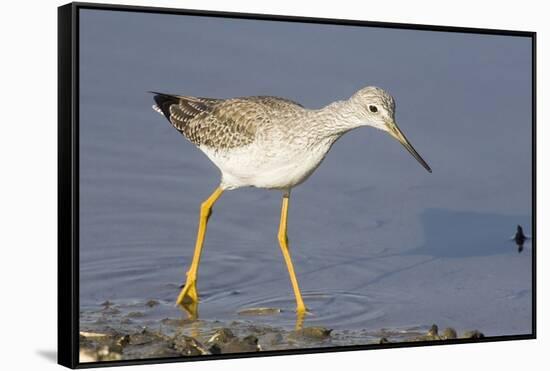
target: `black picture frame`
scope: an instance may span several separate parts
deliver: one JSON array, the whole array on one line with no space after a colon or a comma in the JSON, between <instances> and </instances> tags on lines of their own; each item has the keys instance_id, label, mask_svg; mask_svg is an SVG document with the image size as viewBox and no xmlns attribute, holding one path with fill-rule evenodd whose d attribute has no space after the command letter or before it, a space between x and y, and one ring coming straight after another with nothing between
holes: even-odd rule
<instances>
[{"instance_id":1,"label":"black picture frame","mask_svg":"<svg viewBox=\"0 0 550 371\"><path fill-rule=\"evenodd\" d=\"M224 12L91 3L71 3L58 8L58 363L69 368L81 368L190 361L297 354L424 346L534 339L536 336L536 203L536 32L395 23L258 14ZM218 18L249 19L339 25L347 25L384 28L451 32L490 35L500 35L530 38L532 47L532 185L532 280L533 284L532 307L532 330L530 334L507 336L493 336L474 339L464 339L345 346L346 347L312 348L295 350L267 351L256 353L241 353L171 358L143 359L87 363L79 363L79 159L79 11L83 9L181 15L197 15Z\"/></svg>"}]
</instances>

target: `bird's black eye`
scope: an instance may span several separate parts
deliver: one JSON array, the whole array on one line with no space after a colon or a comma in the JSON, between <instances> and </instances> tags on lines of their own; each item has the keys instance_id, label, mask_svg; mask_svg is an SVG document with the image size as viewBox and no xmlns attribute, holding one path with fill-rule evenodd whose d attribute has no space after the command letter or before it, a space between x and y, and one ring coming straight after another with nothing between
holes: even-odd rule
<instances>
[{"instance_id":1,"label":"bird's black eye","mask_svg":"<svg viewBox=\"0 0 550 371\"><path fill-rule=\"evenodd\" d=\"M369 105L369 108L370 112L374 113L378 112L378 111L377 107L373 105Z\"/></svg>"}]
</instances>

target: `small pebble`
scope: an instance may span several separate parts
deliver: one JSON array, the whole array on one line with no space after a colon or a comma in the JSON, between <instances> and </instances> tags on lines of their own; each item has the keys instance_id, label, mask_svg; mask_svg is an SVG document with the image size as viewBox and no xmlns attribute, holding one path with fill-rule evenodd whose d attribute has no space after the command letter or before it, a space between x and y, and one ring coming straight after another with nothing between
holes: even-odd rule
<instances>
[{"instance_id":1,"label":"small pebble","mask_svg":"<svg viewBox=\"0 0 550 371\"><path fill-rule=\"evenodd\" d=\"M463 336L463 338L477 339L485 337L484 336L484 334L477 330L472 330L470 331L466 331Z\"/></svg>"},{"instance_id":2,"label":"small pebble","mask_svg":"<svg viewBox=\"0 0 550 371\"><path fill-rule=\"evenodd\" d=\"M281 333L279 332L270 332L272 333L267 333L260 338L260 343L266 345L272 345L270 346L276 345L282 343L283 339L284 339Z\"/></svg>"},{"instance_id":3,"label":"small pebble","mask_svg":"<svg viewBox=\"0 0 550 371\"><path fill-rule=\"evenodd\" d=\"M301 329L294 331L291 335L313 339L324 339L330 337L330 335L332 331L332 329L328 329L323 327L306 327Z\"/></svg>"},{"instance_id":4,"label":"small pebble","mask_svg":"<svg viewBox=\"0 0 550 371\"><path fill-rule=\"evenodd\" d=\"M206 343L212 344L208 350L213 354L232 353L253 352L260 351L261 347L258 343L258 338L253 335L249 335L241 339L240 339L233 335L230 331L223 331L216 334ZM225 330L229 329L221 329Z\"/></svg>"},{"instance_id":5,"label":"small pebble","mask_svg":"<svg viewBox=\"0 0 550 371\"><path fill-rule=\"evenodd\" d=\"M107 300L102 303L100 305L107 308L113 305L115 303L113 303L108 300Z\"/></svg>"},{"instance_id":6,"label":"small pebble","mask_svg":"<svg viewBox=\"0 0 550 371\"><path fill-rule=\"evenodd\" d=\"M106 315L115 315L120 313L120 310L117 308L112 306L108 306L103 309L102 313Z\"/></svg>"},{"instance_id":7,"label":"small pebble","mask_svg":"<svg viewBox=\"0 0 550 371\"><path fill-rule=\"evenodd\" d=\"M239 316L240 315L272 315L281 313L281 309L277 308L270 308L262 307L260 308L248 308L238 311Z\"/></svg>"},{"instance_id":8,"label":"small pebble","mask_svg":"<svg viewBox=\"0 0 550 371\"><path fill-rule=\"evenodd\" d=\"M152 308L160 304L159 303L157 300L152 299L148 301L147 300L146 305L147 307Z\"/></svg>"},{"instance_id":9,"label":"small pebble","mask_svg":"<svg viewBox=\"0 0 550 371\"><path fill-rule=\"evenodd\" d=\"M223 353L232 353L251 352L255 352L261 350L258 344L258 338L253 335L249 335L241 340L236 338L225 344L222 348Z\"/></svg>"},{"instance_id":10,"label":"small pebble","mask_svg":"<svg viewBox=\"0 0 550 371\"><path fill-rule=\"evenodd\" d=\"M432 324L432 325L427 334L429 336L433 337L438 336L438 326L436 324Z\"/></svg>"},{"instance_id":11,"label":"small pebble","mask_svg":"<svg viewBox=\"0 0 550 371\"><path fill-rule=\"evenodd\" d=\"M124 347L129 344L130 340L130 336L128 335L124 335L117 340L117 344L122 347Z\"/></svg>"},{"instance_id":12,"label":"small pebble","mask_svg":"<svg viewBox=\"0 0 550 371\"><path fill-rule=\"evenodd\" d=\"M179 352L184 355L203 355L210 354L209 350L197 340L191 337L183 335L177 335L173 340L174 348Z\"/></svg>"},{"instance_id":13,"label":"small pebble","mask_svg":"<svg viewBox=\"0 0 550 371\"><path fill-rule=\"evenodd\" d=\"M222 353L222 349L221 348L218 344L214 344L208 349L211 354L220 354Z\"/></svg>"},{"instance_id":14,"label":"small pebble","mask_svg":"<svg viewBox=\"0 0 550 371\"><path fill-rule=\"evenodd\" d=\"M453 328L445 328L442 335L443 339L456 339L457 337L457 333L455 329Z\"/></svg>"},{"instance_id":15,"label":"small pebble","mask_svg":"<svg viewBox=\"0 0 550 371\"><path fill-rule=\"evenodd\" d=\"M235 336L231 330L227 328L223 328L216 331L207 342L208 343L225 343L235 338Z\"/></svg>"},{"instance_id":16,"label":"small pebble","mask_svg":"<svg viewBox=\"0 0 550 371\"><path fill-rule=\"evenodd\" d=\"M144 314L143 312L139 312L135 311L136 312L131 312L126 315L126 317L131 318L139 318L144 316Z\"/></svg>"}]
</instances>

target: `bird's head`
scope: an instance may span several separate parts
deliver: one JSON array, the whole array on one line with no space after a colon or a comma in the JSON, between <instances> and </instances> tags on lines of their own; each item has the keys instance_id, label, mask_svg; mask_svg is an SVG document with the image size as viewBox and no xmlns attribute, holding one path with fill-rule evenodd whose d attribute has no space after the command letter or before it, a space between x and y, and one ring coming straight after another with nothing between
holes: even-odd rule
<instances>
[{"instance_id":1,"label":"bird's head","mask_svg":"<svg viewBox=\"0 0 550 371\"><path fill-rule=\"evenodd\" d=\"M355 118L361 126L370 126L386 132L402 144L413 157L428 171L432 171L428 164L422 158L413 147L396 124L395 117L395 102L394 98L382 89L375 87L366 87L356 92L349 100L353 107Z\"/></svg>"}]
</instances>

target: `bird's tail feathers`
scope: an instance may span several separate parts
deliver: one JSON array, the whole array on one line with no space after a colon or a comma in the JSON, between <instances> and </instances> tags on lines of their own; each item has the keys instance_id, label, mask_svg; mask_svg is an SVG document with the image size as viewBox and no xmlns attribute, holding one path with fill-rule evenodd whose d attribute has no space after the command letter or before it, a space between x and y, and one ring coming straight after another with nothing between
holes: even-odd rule
<instances>
[{"instance_id":1,"label":"bird's tail feathers","mask_svg":"<svg viewBox=\"0 0 550 371\"><path fill-rule=\"evenodd\" d=\"M155 94L153 98L156 104L152 106L153 110L161 114L169 120L170 118L170 106L174 104L178 104L179 98L178 96L159 92L150 91L149 93Z\"/></svg>"}]
</instances>

